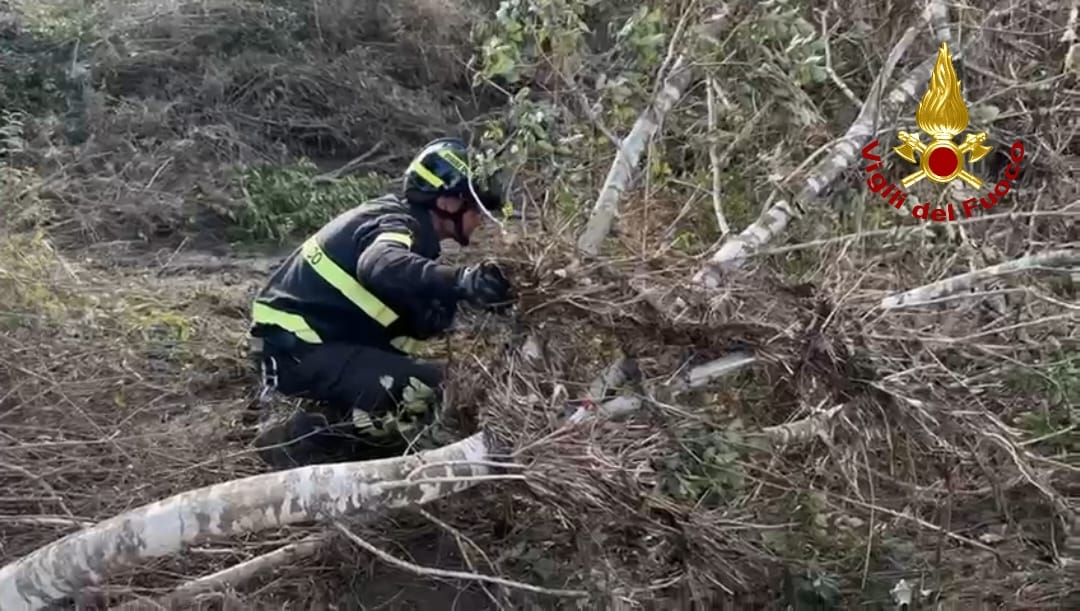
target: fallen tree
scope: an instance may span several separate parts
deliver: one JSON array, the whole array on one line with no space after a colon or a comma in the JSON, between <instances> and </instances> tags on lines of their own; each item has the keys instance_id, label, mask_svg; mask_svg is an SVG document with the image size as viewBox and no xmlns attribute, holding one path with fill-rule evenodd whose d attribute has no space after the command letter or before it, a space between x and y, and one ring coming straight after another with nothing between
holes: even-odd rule
<instances>
[{"instance_id":1,"label":"fallen tree","mask_svg":"<svg viewBox=\"0 0 1080 611\"><path fill-rule=\"evenodd\" d=\"M499 463L490 456L500 452L482 432L448 446L404 457L363 462L308 466L230 481L183 493L128 512L68 536L0 569L0 608L34 610L75 593L87 585L101 583L113 570L179 551L214 536L234 536L298 523L325 521L360 512L373 512L425 504L488 481L521 480L525 475L496 473L514 467L512 463ZM753 361L742 354L738 362L710 363L691 369L678 389L699 388ZM621 379L608 373L596 384L598 389L621 383ZM608 410L601 403L599 413L630 411L616 399ZM591 410L581 407L568 424L584 421Z\"/></svg>"}]
</instances>

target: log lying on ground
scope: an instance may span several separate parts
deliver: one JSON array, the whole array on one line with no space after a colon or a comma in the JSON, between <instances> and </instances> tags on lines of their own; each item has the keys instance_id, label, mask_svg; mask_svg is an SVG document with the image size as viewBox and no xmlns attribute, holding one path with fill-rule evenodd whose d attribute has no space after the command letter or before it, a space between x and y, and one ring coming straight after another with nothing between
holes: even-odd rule
<instances>
[{"instance_id":1,"label":"log lying on ground","mask_svg":"<svg viewBox=\"0 0 1080 611\"><path fill-rule=\"evenodd\" d=\"M521 475L493 475L492 448L482 432L451 445L409 456L371 461L309 466L244 478L189 491L130 511L60 539L0 569L0 610L37 610L75 593L87 585L100 583L109 573L155 558L175 553L213 537L256 532L292 524L333 519L356 513L419 505L463 491L485 480L520 479ZM702 386L754 361L744 355L737 363L729 357L694 368L681 384L690 388ZM618 382L613 376L598 384L598 388ZM575 415L571 423L580 422L589 414ZM632 375L632 368L619 365L625 375Z\"/></svg>"},{"instance_id":2,"label":"log lying on ground","mask_svg":"<svg viewBox=\"0 0 1080 611\"><path fill-rule=\"evenodd\" d=\"M884 309L894 309L919 305L938 298L968 290L980 281L997 276L1028 270L1042 266L1065 265L1080 264L1080 249L1060 249L1031 255L945 279L897 294L883 298L880 305Z\"/></svg>"},{"instance_id":3,"label":"log lying on ground","mask_svg":"<svg viewBox=\"0 0 1080 611\"><path fill-rule=\"evenodd\" d=\"M587 255L596 256L602 243L609 233L612 224L618 212L619 199L631 179L646 144L655 133L663 119L692 81L691 52L699 38L716 38L727 25L729 10L723 5L712 17L697 28L685 50L677 58L651 104L637 119L630 132L623 140L595 203L586 226L578 241L578 249Z\"/></svg>"},{"instance_id":4,"label":"log lying on ground","mask_svg":"<svg viewBox=\"0 0 1080 611\"><path fill-rule=\"evenodd\" d=\"M374 461L309 466L234 480L186 492L140 507L51 543L0 569L0 609L7 611L35 610L74 594L87 585L99 583L111 572L156 557L172 554L212 537L261 531L291 524L323 520L353 513L422 504L462 491L489 476L488 447L482 432L454 444L420 454Z\"/></svg>"}]
</instances>

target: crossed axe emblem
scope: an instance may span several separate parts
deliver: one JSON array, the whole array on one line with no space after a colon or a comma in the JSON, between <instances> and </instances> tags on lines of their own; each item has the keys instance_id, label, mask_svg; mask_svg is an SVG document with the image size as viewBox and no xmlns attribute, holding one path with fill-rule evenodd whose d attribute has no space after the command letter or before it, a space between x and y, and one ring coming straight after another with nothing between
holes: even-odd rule
<instances>
[{"instance_id":1,"label":"crossed axe emblem","mask_svg":"<svg viewBox=\"0 0 1080 611\"><path fill-rule=\"evenodd\" d=\"M987 139L987 133L968 134L963 144L957 147L948 136L939 136L927 144L921 142L919 135L900 130L898 137L902 144L894 148L895 152L910 163L918 163L921 169L901 179L902 185L907 188L924 178L943 184L958 177L972 187L978 189L983 185L981 180L964 169L965 163L965 155L969 155L967 162L974 163L985 157L993 148L984 144ZM915 153L919 153L919 160L916 159Z\"/></svg>"}]
</instances>

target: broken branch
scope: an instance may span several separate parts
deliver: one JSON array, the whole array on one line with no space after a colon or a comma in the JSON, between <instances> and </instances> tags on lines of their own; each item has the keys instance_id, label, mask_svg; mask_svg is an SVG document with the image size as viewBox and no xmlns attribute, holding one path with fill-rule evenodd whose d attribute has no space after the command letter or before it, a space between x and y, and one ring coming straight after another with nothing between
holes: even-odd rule
<instances>
[{"instance_id":1,"label":"broken branch","mask_svg":"<svg viewBox=\"0 0 1080 611\"><path fill-rule=\"evenodd\" d=\"M913 27L908 29L895 46L886 61L886 67L856 119L836 144L832 154L821 161L807 174L801 189L792 201L782 200L772 205L753 223L737 235L726 241L694 277L694 281L712 289L720 285L723 273L738 266L752 253L781 233L792 219L800 214L804 205L816 202L831 184L858 158L860 150L873 136L880 111L887 111L909 98L916 99L916 92L929 78L936 58L932 57L917 66L886 97L880 105L875 94L882 89L896 63L914 41L916 31Z\"/></svg>"},{"instance_id":2,"label":"broken branch","mask_svg":"<svg viewBox=\"0 0 1080 611\"><path fill-rule=\"evenodd\" d=\"M969 289L979 282L997 276L1049 265L1068 265L1080 262L1080 250L1064 249L1031 255L945 279L884 298L881 302L881 307L886 310L921 305L925 302Z\"/></svg>"},{"instance_id":3,"label":"broken branch","mask_svg":"<svg viewBox=\"0 0 1080 611\"><path fill-rule=\"evenodd\" d=\"M650 106L638 117L630 132L623 140L609 171L586 226L578 241L578 249L589 256L596 256L618 212L619 199L631 179L633 172L639 161L646 143L656 132L663 119L692 80L692 72L689 63L690 50L695 46L691 43L683 53L679 55ZM717 37L727 23L728 11L726 5L699 27L698 37Z\"/></svg>"}]
</instances>

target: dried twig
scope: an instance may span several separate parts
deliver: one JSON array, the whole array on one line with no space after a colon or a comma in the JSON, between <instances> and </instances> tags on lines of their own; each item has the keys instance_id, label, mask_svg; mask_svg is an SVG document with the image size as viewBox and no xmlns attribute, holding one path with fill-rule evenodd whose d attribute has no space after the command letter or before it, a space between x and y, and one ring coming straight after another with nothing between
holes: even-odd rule
<instances>
[{"instance_id":1,"label":"dried twig","mask_svg":"<svg viewBox=\"0 0 1080 611\"><path fill-rule=\"evenodd\" d=\"M524 590L539 594L567 597L589 597L588 592L580 590L569 590L549 589L501 578L473 573L460 572L420 566L397 558L375 547L355 534L342 522L335 520L334 526L354 543L384 561L396 567L421 576L450 578L489 582L511 588Z\"/></svg>"},{"instance_id":2,"label":"dried twig","mask_svg":"<svg viewBox=\"0 0 1080 611\"><path fill-rule=\"evenodd\" d=\"M716 116L714 88L713 80L709 78L706 85L707 97L708 136L710 140L709 153L712 170L713 187L712 191L714 212L721 238L731 232L723 212L721 189L721 164L716 137Z\"/></svg>"},{"instance_id":3,"label":"dried twig","mask_svg":"<svg viewBox=\"0 0 1080 611\"><path fill-rule=\"evenodd\" d=\"M831 49L830 49L827 19L828 11L823 9L821 17L821 30L824 47L825 71L840 90L857 108L862 108L863 103L840 77L836 72L832 64Z\"/></svg>"},{"instance_id":4,"label":"dried twig","mask_svg":"<svg viewBox=\"0 0 1080 611\"><path fill-rule=\"evenodd\" d=\"M364 165L370 163L368 160L377 152L381 149L384 143L383 141L379 141L366 151L360 155L352 159L342 166L335 169L316 176L312 180L313 184L329 183L341 178L355 171Z\"/></svg>"}]
</instances>

